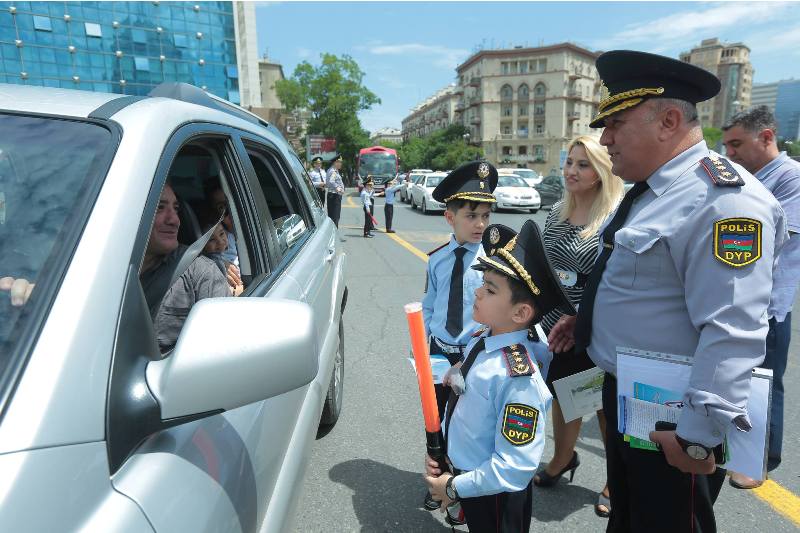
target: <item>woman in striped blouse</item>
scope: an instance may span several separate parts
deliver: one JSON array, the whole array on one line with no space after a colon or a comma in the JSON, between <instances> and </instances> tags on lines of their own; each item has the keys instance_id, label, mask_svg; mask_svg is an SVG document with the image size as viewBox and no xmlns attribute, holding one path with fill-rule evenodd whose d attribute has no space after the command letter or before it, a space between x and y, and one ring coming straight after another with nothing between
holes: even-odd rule
<instances>
[{"instance_id":1,"label":"woman in striped blouse","mask_svg":"<svg viewBox=\"0 0 800 533\"><path fill-rule=\"evenodd\" d=\"M609 154L593 136L579 136L570 143L563 172L565 185L564 199L552 207L545 224L543 239L549 259L560 278L567 294L574 305L579 306L585 283L598 255L599 236L598 231L605 219L617 206L623 194L623 181L612 174ZM581 418L565 423L558 403L554 398L552 412L555 451L553 459L534 476L534 483L541 487L551 487L569 470L571 481L579 462L578 453L574 450L581 426ZM585 351L578 353L570 351L554 354L546 382L555 397L552 381L594 367ZM608 517L609 511L608 488L607 483L599 496L595 511L599 516ZM547 335L561 316L560 312L554 311L544 317L541 323ZM601 409L597 414L601 432L605 441L605 419Z\"/></svg>"}]
</instances>

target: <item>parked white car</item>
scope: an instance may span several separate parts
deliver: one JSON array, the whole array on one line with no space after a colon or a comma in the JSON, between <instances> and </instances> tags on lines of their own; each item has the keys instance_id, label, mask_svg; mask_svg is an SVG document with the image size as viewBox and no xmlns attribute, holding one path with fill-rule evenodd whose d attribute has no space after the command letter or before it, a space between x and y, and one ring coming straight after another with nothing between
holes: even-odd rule
<instances>
[{"instance_id":1,"label":"parked white car","mask_svg":"<svg viewBox=\"0 0 800 533\"><path fill-rule=\"evenodd\" d=\"M541 199L539 193L532 187L527 184L520 176L513 174L503 174L498 176L498 184L494 192L497 202L490 205L493 211L500 209L518 209L527 210L532 213L536 213L539 209L541 205Z\"/></svg>"},{"instance_id":2,"label":"parked white car","mask_svg":"<svg viewBox=\"0 0 800 533\"><path fill-rule=\"evenodd\" d=\"M498 175L516 175L522 178L529 186L534 187L542 182L543 178L541 175L534 170L523 168L519 168L515 169L498 169Z\"/></svg>"},{"instance_id":3,"label":"parked white car","mask_svg":"<svg viewBox=\"0 0 800 533\"><path fill-rule=\"evenodd\" d=\"M398 192L398 194L401 200L406 203L411 203L411 190L415 182L420 178L424 177L424 173L418 173L413 171L408 174L408 180L403 182L405 186L401 188Z\"/></svg>"},{"instance_id":4,"label":"parked white car","mask_svg":"<svg viewBox=\"0 0 800 533\"><path fill-rule=\"evenodd\" d=\"M440 203L433 199L432 194L434 189L447 175L447 173L441 172L432 172L434 173L425 174L412 185L411 194L411 205L412 209L419 207L424 215L431 211L444 211L446 207L445 203Z\"/></svg>"}]
</instances>

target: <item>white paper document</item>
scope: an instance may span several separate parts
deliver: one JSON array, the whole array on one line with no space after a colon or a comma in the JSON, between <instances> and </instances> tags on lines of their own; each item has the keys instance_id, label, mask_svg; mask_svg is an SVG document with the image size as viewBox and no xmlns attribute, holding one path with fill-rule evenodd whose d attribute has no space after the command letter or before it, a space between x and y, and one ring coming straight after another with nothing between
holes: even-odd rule
<instances>
[{"instance_id":1,"label":"white paper document","mask_svg":"<svg viewBox=\"0 0 800 533\"><path fill-rule=\"evenodd\" d=\"M645 440L649 440L649 433L654 430L656 422L661 421L677 423L680 413L679 409L660 404L634 398L626 397L623 404L624 414L624 434L625 434Z\"/></svg>"},{"instance_id":2,"label":"white paper document","mask_svg":"<svg viewBox=\"0 0 800 533\"><path fill-rule=\"evenodd\" d=\"M635 411L641 405L636 400L656 405L660 408L670 409L679 415L683 396L688 387L692 366L692 358L687 356L617 347L617 395L625 399L618 402L618 430L623 433L649 441L649 431L654 430L655 420L678 421L665 418L650 420L653 410L626 413L626 406ZM753 371L747 413L753 428L748 432L739 431L732 423L726 433L729 459L725 465L727 469L738 472L759 480L764 479L766 468L766 451L772 371L758 368ZM632 417L629 422L635 425L637 434L633 433L626 417ZM667 416L668 412L663 410L659 415ZM640 425L652 423L649 429Z\"/></svg>"},{"instance_id":3,"label":"white paper document","mask_svg":"<svg viewBox=\"0 0 800 533\"><path fill-rule=\"evenodd\" d=\"M451 367L451 365L445 356L436 354L430 356L432 374L434 383L440 385L445 374ZM414 357L408 357L409 361L416 374L416 367Z\"/></svg>"},{"instance_id":4,"label":"white paper document","mask_svg":"<svg viewBox=\"0 0 800 533\"><path fill-rule=\"evenodd\" d=\"M564 416L564 421L569 422L595 412L602 408L602 390L605 371L596 367L554 381L553 384L560 407Z\"/></svg>"}]
</instances>

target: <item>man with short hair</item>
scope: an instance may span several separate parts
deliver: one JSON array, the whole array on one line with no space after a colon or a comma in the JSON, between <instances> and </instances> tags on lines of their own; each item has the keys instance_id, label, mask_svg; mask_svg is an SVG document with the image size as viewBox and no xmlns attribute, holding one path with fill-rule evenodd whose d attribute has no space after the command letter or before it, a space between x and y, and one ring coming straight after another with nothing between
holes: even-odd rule
<instances>
[{"instance_id":1,"label":"man with short hair","mask_svg":"<svg viewBox=\"0 0 800 533\"><path fill-rule=\"evenodd\" d=\"M164 295L154 319L155 332L161 353L166 353L174 347L183 325L193 305L203 298L230 296L231 293L225 276L211 259L198 255L182 274L172 285ZM161 276L172 272L163 269L171 267L180 260L187 247L179 244L177 237L180 224L178 200L171 186L166 184L161 193L141 269L140 278L145 294L149 296Z\"/></svg>"},{"instance_id":2,"label":"man with short hair","mask_svg":"<svg viewBox=\"0 0 800 533\"><path fill-rule=\"evenodd\" d=\"M323 159L319 156L315 156L312 161L313 168L310 170L309 175L316 190L321 203L324 204L325 200L326 174L325 170L322 169L322 163Z\"/></svg>"},{"instance_id":3,"label":"man with short hair","mask_svg":"<svg viewBox=\"0 0 800 533\"><path fill-rule=\"evenodd\" d=\"M737 114L723 128L723 143L726 148L726 155L752 173L776 198L786 213L789 232L791 238L781 251L773 276L773 288L768 312L769 330L766 341L766 356L762 366L773 370L773 380L768 459L768 471L777 468L781 461L783 427L784 393L783 378L787 365L791 331L791 310L800 280L800 238L795 236L800 230L800 164L778 149L776 138L777 125L774 116L767 106L758 106ZM734 487L748 489L758 487L763 482L738 473L731 472L730 482Z\"/></svg>"},{"instance_id":4,"label":"man with short hair","mask_svg":"<svg viewBox=\"0 0 800 533\"><path fill-rule=\"evenodd\" d=\"M589 125L604 128L600 141L610 153L613 173L634 184L602 231L602 249L584 290L577 320L561 319L549 336L551 350L561 353L576 343L576 350L586 347L592 360L606 372L603 390L603 408L608 418L606 447L611 506L608 532L673 532L677 531L716 532L713 507L726 473L715 465L714 449L729 431L748 431L751 427L747 409L752 369L763 361L775 250L787 239L784 214L777 201L750 173L707 149L694 105L717 95L721 82L706 70L674 59L635 51L610 51L599 56L596 63L602 81L599 113ZM689 383L675 430L650 432L650 440L661 448L656 452L631 445L618 430L617 347L689 356L692 360Z\"/></svg>"}]
</instances>

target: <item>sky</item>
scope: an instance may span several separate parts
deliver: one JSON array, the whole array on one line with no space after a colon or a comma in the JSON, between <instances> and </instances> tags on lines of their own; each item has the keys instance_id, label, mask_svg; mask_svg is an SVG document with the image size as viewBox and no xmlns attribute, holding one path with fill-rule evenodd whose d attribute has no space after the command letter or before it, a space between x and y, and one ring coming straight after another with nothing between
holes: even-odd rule
<instances>
[{"instance_id":1,"label":"sky","mask_svg":"<svg viewBox=\"0 0 800 533\"><path fill-rule=\"evenodd\" d=\"M591 50L632 49L662 54L673 57L698 45L702 39L717 37L726 42L742 42L750 47L755 83L767 83L800 76L800 2L759 2L753 1L693 2L451 2L259 2L256 7L259 55L282 64L285 76L290 77L298 64L304 61L319 65L320 53L350 54L365 73L364 84L381 99L381 103L360 114L363 126L370 131L385 127L400 128L402 120L414 106L456 80L455 68L477 50L547 45L570 42Z\"/></svg>"}]
</instances>

